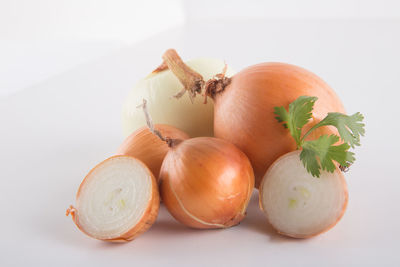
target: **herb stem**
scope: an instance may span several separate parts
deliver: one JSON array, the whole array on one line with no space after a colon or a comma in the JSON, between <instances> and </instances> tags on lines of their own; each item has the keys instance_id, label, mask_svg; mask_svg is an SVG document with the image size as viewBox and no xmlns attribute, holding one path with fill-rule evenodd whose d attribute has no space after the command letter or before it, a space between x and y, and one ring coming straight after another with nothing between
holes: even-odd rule
<instances>
[{"instance_id":1,"label":"herb stem","mask_svg":"<svg viewBox=\"0 0 400 267\"><path fill-rule=\"evenodd\" d=\"M308 130L303 136L300 140L301 144L309 134L314 130L319 127L321 126L318 124L317 124L315 125Z\"/></svg>"}]
</instances>

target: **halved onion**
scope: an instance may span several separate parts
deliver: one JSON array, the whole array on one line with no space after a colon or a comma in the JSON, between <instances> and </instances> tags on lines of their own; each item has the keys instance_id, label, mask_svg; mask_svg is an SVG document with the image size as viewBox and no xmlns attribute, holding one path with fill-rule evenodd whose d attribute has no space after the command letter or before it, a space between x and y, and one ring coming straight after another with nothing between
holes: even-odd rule
<instances>
[{"instance_id":1,"label":"halved onion","mask_svg":"<svg viewBox=\"0 0 400 267\"><path fill-rule=\"evenodd\" d=\"M80 230L91 237L106 241L120 242L133 240L135 237L149 229L154 222L157 216L159 207L159 194L156 181L152 173L140 160L127 156L113 156L100 163L90 171L81 184L76 197L76 207L71 206L67 211L67 215L71 214L75 223Z\"/></svg>"},{"instance_id":2,"label":"halved onion","mask_svg":"<svg viewBox=\"0 0 400 267\"><path fill-rule=\"evenodd\" d=\"M284 155L275 161L268 170L261 183L259 190L259 196L260 206L272 226L281 234L296 238L305 238L315 236L328 230L334 226L342 217L345 211L348 200L348 195L347 186L342 173L338 168L334 173L322 172L320 178L313 177L304 167L301 162L299 157L300 151L294 151Z\"/></svg>"}]
</instances>

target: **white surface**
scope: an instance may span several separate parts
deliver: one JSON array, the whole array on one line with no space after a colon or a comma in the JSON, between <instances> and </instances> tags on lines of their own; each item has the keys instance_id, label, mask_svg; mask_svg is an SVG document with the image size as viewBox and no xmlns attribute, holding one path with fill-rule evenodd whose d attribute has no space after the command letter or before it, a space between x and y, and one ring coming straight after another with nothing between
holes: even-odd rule
<instances>
[{"instance_id":1,"label":"white surface","mask_svg":"<svg viewBox=\"0 0 400 267\"><path fill-rule=\"evenodd\" d=\"M2 204L0 251L0 266L250 266L399 266L400 210L400 181L398 173L398 116L400 41L400 21L342 21L338 20L308 21L207 22L195 23L158 35L153 38L122 50L113 55L79 67L50 79L34 87L0 99L0 149L1 175L0 200ZM293 63L314 71L329 83L342 99L349 113L360 111L365 114L367 135L362 140L362 147L357 150L357 162L346 175L350 197L348 209L341 222L330 232L309 240L296 240L280 237L271 230L257 206L257 197L253 199L248 210L248 216L239 226L225 230L202 231L189 229L178 224L163 208L155 225L147 232L131 243L120 245L100 242L84 236L63 213L70 203L74 203L74 196L82 179L95 164L112 155L122 141L120 114L123 99L135 82L159 64L162 51L175 46L185 59L203 55L213 57L223 58L236 69L264 61L280 61Z\"/></svg>"},{"instance_id":2,"label":"white surface","mask_svg":"<svg viewBox=\"0 0 400 267\"><path fill-rule=\"evenodd\" d=\"M0 96L12 93L33 85L88 61L107 55L111 52L129 44L144 40L165 30L183 23L184 19L182 0L171 0L167 1L159 0L134 1L128 0L81 0L1 0L0 7Z\"/></svg>"},{"instance_id":3,"label":"white surface","mask_svg":"<svg viewBox=\"0 0 400 267\"><path fill-rule=\"evenodd\" d=\"M188 20L209 19L256 19L280 19L284 18L289 19L336 19L340 18L355 19L363 18L364 19L378 18L389 19L400 18L400 3L396 0L326 0L322 1L318 0L282 0L278 1L270 0L236 0L224 1L202 0L200 6L198 0L184 0L186 16Z\"/></svg>"},{"instance_id":4,"label":"white surface","mask_svg":"<svg viewBox=\"0 0 400 267\"><path fill-rule=\"evenodd\" d=\"M79 40L83 41L104 40L117 40L135 42L182 22L184 17L181 0L164 1L160 0L133 1L127 0L88 0L84 1L74 0L2 0L0 4L0 30L2 39L19 40Z\"/></svg>"},{"instance_id":5,"label":"white surface","mask_svg":"<svg viewBox=\"0 0 400 267\"><path fill-rule=\"evenodd\" d=\"M0 97L27 88L88 61L100 58L126 46L146 39L174 26L183 25L185 21L195 21L205 19L284 19L361 19L400 19L400 2L396 0L291 0L245 0L229 0L222 1L202 0L200 5L197 0L112 0L34 0L0 0Z\"/></svg>"},{"instance_id":6,"label":"white surface","mask_svg":"<svg viewBox=\"0 0 400 267\"><path fill-rule=\"evenodd\" d=\"M23 89L32 87L32 85L45 81L55 75L62 73L79 65L111 53L122 48L124 44L118 41L23 41L0 41L0 57L2 60L0 63L0 96L8 95Z\"/></svg>"}]
</instances>

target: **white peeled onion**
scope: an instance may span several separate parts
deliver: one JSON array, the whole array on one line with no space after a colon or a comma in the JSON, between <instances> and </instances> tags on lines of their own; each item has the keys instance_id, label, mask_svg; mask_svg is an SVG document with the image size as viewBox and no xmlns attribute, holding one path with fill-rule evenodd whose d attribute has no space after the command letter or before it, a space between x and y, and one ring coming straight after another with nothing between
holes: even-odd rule
<instances>
[{"instance_id":1,"label":"white peeled onion","mask_svg":"<svg viewBox=\"0 0 400 267\"><path fill-rule=\"evenodd\" d=\"M204 98L199 96L194 98L192 103L187 94L178 99L172 97L182 90L183 86L173 73L168 69L160 71L156 71L140 81L136 84L127 97L123 106L122 119L123 132L126 137L139 128L146 125L146 122L141 111L135 107L144 99L147 99L149 112L152 116L153 120L155 124L166 124L177 127L188 134L192 137L205 136L213 136L213 102L209 100L207 104L203 104ZM199 58L185 62L188 66L203 76L205 81L222 72L225 66L224 61L216 59L206 58ZM235 73L228 66L226 76L231 76Z\"/></svg>"},{"instance_id":2,"label":"white peeled onion","mask_svg":"<svg viewBox=\"0 0 400 267\"><path fill-rule=\"evenodd\" d=\"M92 169L82 182L79 188L76 199L76 207L71 206L67 211L67 215L71 214L73 220L79 229L89 236L104 241L121 242L133 240L135 237L149 229L156 219L158 213L160 201L157 183L151 171L139 160L133 157L127 156L114 156L102 162Z\"/></svg>"},{"instance_id":3,"label":"white peeled onion","mask_svg":"<svg viewBox=\"0 0 400 267\"><path fill-rule=\"evenodd\" d=\"M348 198L347 186L342 172L338 169L335 172L329 173L324 170L319 178L313 177L304 167L299 159L300 151L295 151L286 154L276 160L267 171L261 183L259 190L259 196L260 206L273 228L277 230L280 234L296 238L306 238L314 236L324 232L332 228L340 220L344 213L347 206Z\"/></svg>"}]
</instances>

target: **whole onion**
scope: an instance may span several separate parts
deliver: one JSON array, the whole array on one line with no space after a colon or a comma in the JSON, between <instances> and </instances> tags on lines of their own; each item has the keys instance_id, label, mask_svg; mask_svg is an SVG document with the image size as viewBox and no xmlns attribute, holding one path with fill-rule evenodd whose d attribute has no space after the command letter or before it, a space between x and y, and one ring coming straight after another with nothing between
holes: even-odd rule
<instances>
[{"instance_id":1,"label":"whole onion","mask_svg":"<svg viewBox=\"0 0 400 267\"><path fill-rule=\"evenodd\" d=\"M165 137L154 126L147 109L147 101L143 100L143 109L149 129L155 136L168 145L168 151L161 166L159 177L161 197L168 210L177 220L186 225L195 228L226 228L237 224L244 218L254 185L254 174L250 162L245 154L234 145L224 140L212 137L197 137L184 140Z\"/></svg>"},{"instance_id":2,"label":"whole onion","mask_svg":"<svg viewBox=\"0 0 400 267\"><path fill-rule=\"evenodd\" d=\"M246 155L232 144L224 140L210 137L198 137L179 142L173 143L163 162L160 172L160 193L165 205L170 213L181 223L194 228L226 228L237 224L244 218L254 185L254 174L250 163Z\"/></svg>"}]
</instances>

